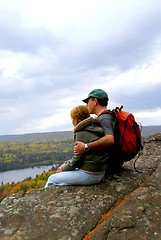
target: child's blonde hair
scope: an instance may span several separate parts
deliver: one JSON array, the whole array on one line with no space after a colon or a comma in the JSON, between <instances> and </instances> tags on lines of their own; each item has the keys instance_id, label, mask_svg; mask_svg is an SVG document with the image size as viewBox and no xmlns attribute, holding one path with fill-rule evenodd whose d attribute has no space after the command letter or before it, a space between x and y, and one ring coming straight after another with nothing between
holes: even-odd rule
<instances>
[{"instance_id":1,"label":"child's blonde hair","mask_svg":"<svg viewBox=\"0 0 161 240\"><path fill-rule=\"evenodd\" d=\"M89 111L87 107L83 105L80 105L76 107L71 110L71 118L73 119L77 119L81 121L89 117L90 117L90 115Z\"/></svg>"}]
</instances>

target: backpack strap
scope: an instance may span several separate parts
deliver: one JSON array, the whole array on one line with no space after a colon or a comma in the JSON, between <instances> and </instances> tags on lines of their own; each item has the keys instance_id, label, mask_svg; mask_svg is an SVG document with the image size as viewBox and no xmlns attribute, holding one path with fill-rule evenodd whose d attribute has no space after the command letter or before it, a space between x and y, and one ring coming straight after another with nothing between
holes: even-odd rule
<instances>
[{"instance_id":1,"label":"backpack strap","mask_svg":"<svg viewBox=\"0 0 161 240\"><path fill-rule=\"evenodd\" d=\"M123 105L120 107L116 107L115 109L111 110L110 109L108 110L109 109L102 111L104 112L101 112L99 116L105 113L105 114L108 113L114 115L115 117L117 112L122 110L123 106Z\"/></svg>"},{"instance_id":2,"label":"backpack strap","mask_svg":"<svg viewBox=\"0 0 161 240\"><path fill-rule=\"evenodd\" d=\"M111 114L115 116L116 116L115 112L112 110L107 110L109 109L105 110L99 114L99 116L103 114Z\"/></svg>"}]
</instances>

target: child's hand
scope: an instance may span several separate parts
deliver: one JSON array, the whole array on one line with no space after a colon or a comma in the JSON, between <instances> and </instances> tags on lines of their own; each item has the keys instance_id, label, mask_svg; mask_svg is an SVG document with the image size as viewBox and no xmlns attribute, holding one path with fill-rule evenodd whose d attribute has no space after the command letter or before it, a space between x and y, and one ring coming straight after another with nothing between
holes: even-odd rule
<instances>
[{"instance_id":1,"label":"child's hand","mask_svg":"<svg viewBox=\"0 0 161 240\"><path fill-rule=\"evenodd\" d=\"M62 171L61 167L59 167L56 172L57 173L63 172Z\"/></svg>"},{"instance_id":2,"label":"child's hand","mask_svg":"<svg viewBox=\"0 0 161 240\"><path fill-rule=\"evenodd\" d=\"M64 163L57 169L56 173L58 173L62 172L62 167L66 164Z\"/></svg>"}]
</instances>

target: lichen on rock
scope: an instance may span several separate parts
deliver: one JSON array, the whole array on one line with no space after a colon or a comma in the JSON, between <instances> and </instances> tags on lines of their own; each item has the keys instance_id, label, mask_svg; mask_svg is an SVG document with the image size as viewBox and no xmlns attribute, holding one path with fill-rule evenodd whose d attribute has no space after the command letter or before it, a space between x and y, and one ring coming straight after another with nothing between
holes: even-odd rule
<instances>
[{"instance_id":1,"label":"lichen on rock","mask_svg":"<svg viewBox=\"0 0 161 240\"><path fill-rule=\"evenodd\" d=\"M156 134L146 140L143 152L136 164L137 169L141 170L141 173L136 172L133 167L134 160L125 163L123 167L119 173L112 174L99 184L92 186L51 186L46 189L40 189L27 192L25 195L17 194L5 198L0 204L0 239L5 240L22 240L26 239L53 240L97 239L101 240L106 239L161 239L161 190L160 186L161 180L161 134Z\"/></svg>"}]
</instances>

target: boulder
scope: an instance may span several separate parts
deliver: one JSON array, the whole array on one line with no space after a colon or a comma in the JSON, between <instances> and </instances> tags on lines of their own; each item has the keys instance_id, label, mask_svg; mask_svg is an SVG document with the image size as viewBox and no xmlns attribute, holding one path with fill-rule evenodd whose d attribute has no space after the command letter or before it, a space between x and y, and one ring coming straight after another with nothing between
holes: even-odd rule
<instances>
[{"instance_id":1,"label":"boulder","mask_svg":"<svg viewBox=\"0 0 161 240\"><path fill-rule=\"evenodd\" d=\"M108 239L161 239L161 162L161 134L155 134L146 140L142 154L136 163L137 172L134 168L133 165L135 159L124 164L120 172L109 175L99 184L92 186L51 186L46 189L31 190L25 194L15 194L5 198L0 204L0 239L5 240L62 240L97 239L101 240Z\"/></svg>"}]
</instances>

